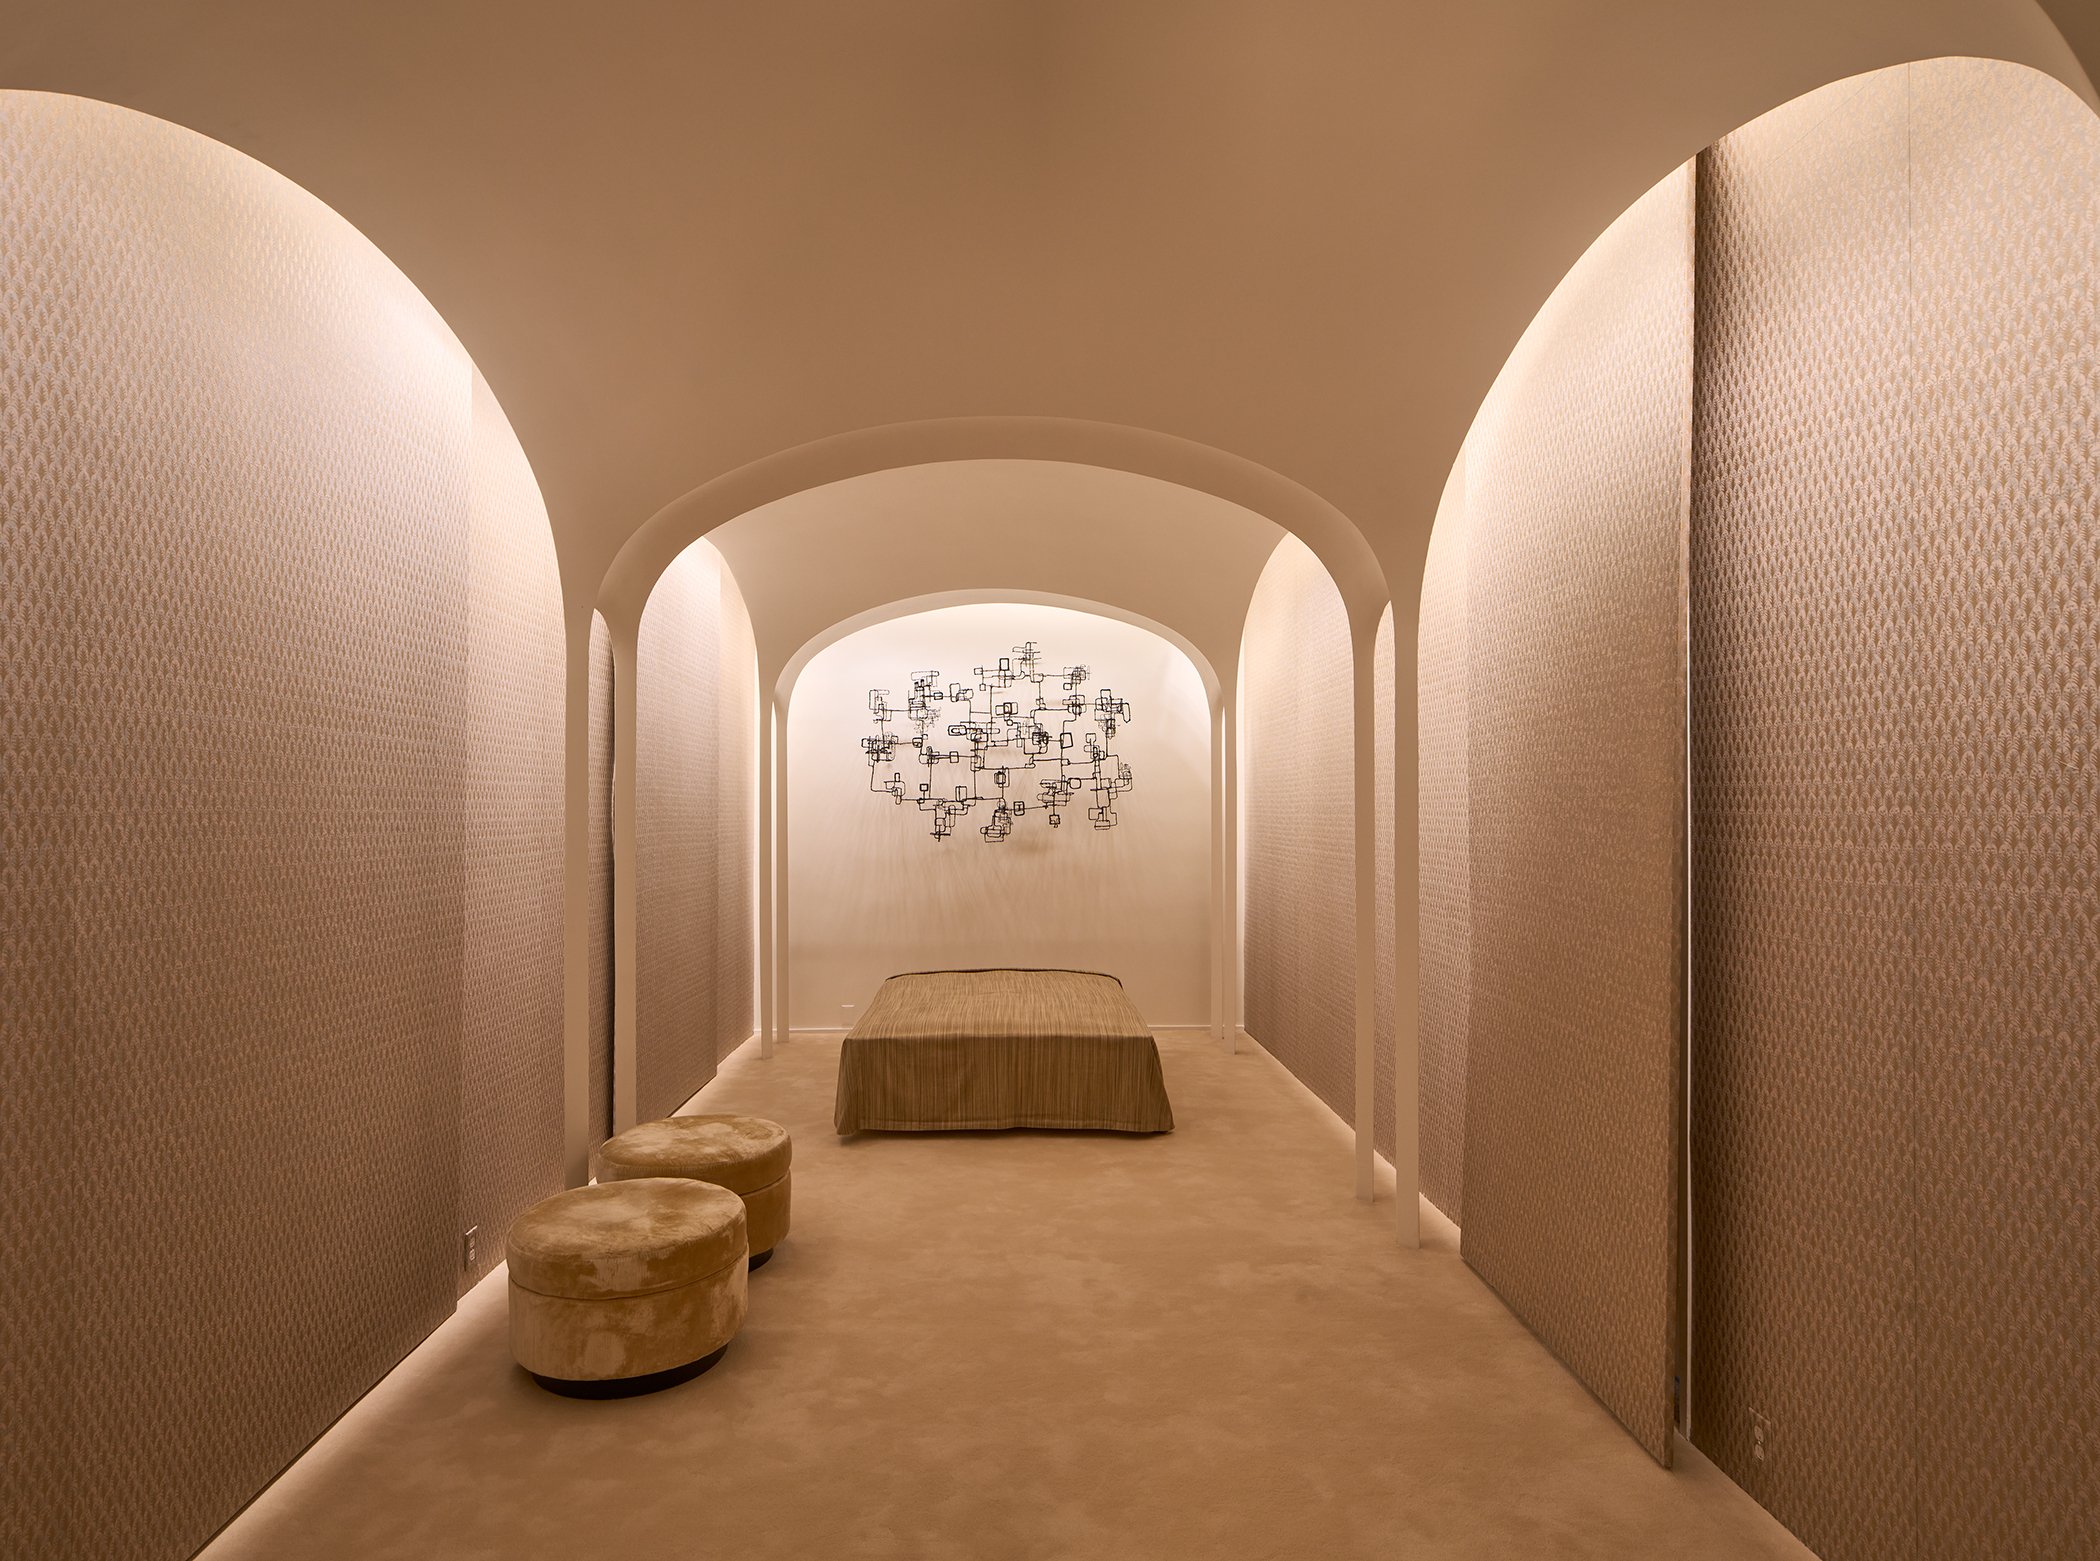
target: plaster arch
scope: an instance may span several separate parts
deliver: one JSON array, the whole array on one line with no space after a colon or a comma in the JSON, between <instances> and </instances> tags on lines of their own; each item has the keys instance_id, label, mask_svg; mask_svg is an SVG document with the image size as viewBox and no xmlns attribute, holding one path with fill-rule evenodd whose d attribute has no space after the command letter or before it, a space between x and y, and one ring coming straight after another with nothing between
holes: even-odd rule
<instances>
[{"instance_id":1,"label":"plaster arch","mask_svg":"<svg viewBox=\"0 0 2100 1561\"><path fill-rule=\"evenodd\" d=\"M698 486L655 513L619 549L599 586L598 605L609 614L637 614L653 582L684 547L730 521L793 494L881 471L966 461L1013 460L1060 463L1132 473L1211 495L1261 516L1305 541L1333 577L1353 620L1368 616L1373 630L1388 597L1383 571L1362 532L1329 501L1285 476L1226 451L1152 430L1075 419L1042 417L962 417L864 428L784 450Z\"/></svg>"},{"instance_id":2,"label":"plaster arch","mask_svg":"<svg viewBox=\"0 0 2100 1561\"><path fill-rule=\"evenodd\" d=\"M782 667L775 681L774 696L784 706L791 704L794 686L802 670L826 649L860 630L891 621L951 606L1021 604L1051 606L1112 619L1141 628L1174 646L1192 665L1213 703L1221 697L1224 684L1208 656L1177 629L1150 617L1113 604L1061 593L995 588L944 591L897 599L838 621L800 646Z\"/></svg>"}]
</instances>

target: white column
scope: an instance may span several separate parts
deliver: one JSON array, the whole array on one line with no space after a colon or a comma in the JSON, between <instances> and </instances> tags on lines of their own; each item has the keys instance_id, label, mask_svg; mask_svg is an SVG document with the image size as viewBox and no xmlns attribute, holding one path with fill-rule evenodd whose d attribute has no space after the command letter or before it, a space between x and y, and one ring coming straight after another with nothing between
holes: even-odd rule
<instances>
[{"instance_id":1,"label":"white column","mask_svg":"<svg viewBox=\"0 0 2100 1561\"><path fill-rule=\"evenodd\" d=\"M1419 897L1418 596L1402 592L1394 604L1393 797L1394 902L1394 1081L1396 1236L1402 1246L1415 1249L1420 1243L1419 1114Z\"/></svg>"},{"instance_id":2,"label":"white column","mask_svg":"<svg viewBox=\"0 0 2100 1561\"><path fill-rule=\"evenodd\" d=\"M1227 678L1220 701L1225 720L1223 739L1223 794L1225 901L1224 983L1228 1050L1236 1054L1242 1031L1244 1000L1242 972L1243 936L1239 871L1240 825L1238 787L1241 739L1236 677Z\"/></svg>"},{"instance_id":3,"label":"white column","mask_svg":"<svg viewBox=\"0 0 2100 1561\"><path fill-rule=\"evenodd\" d=\"M773 1055L776 1036L773 899L775 891L773 741L775 700L770 688L761 690L757 741L758 771L758 920L757 935L760 1056L767 1058Z\"/></svg>"},{"instance_id":4,"label":"white column","mask_svg":"<svg viewBox=\"0 0 2100 1561\"><path fill-rule=\"evenodd\" d=\"M782 1043L792 1038L789 889L788 728L789 703L784 697L776 702L774 725L775 838L774 909L775 922L774 943L776 1035Z\"/></svg>"},{"instance_id":5,"label":"white column","mask_svg":"<svg viewBox=\"0 0 2100 1561\"><path fill-rule=\"evenodd\" d=\"M591 609L587 603L567 613L567 654L564 785L564 869L563 1185L577 1187L588 1182L590 1147L589 1013L590 869L589 832L589 724Z\"/></svg>"},{"instance_id":6,"label":"white column","mask_svg":"<svg viewBox=\"0 0 2100 1561\"><path fill-rule=\"evenodd\" d=\"M635 960L638 908L636 881L637 630L633 624L609 621L614 650L613 771L612 802L614 935L613 954L615 1008L613 1054L613 1129L617 1133L635 1125L637 1093L637 990Z\"/></svg>"},{"instance_id":7,"label":"white column","mask_svg":"<svg viewBox=\"0 0 2100 1561\"><path fill-rule=\"evenodd\" d=\"M1230 1023L1227 945L1232 932L1225 865L1225 840L1229 828L1225 808L1225 717L1222 695L1214 694L1211 700L1210 803L1211 840L1211 954L1210 985L1211 1026L1213 1039L1226 1040Z\"/></svg>"},{"instance_id":8,"label":"white column","mask_svg":"<svg viewBox=\"0 0 2100 1561\"><path fill-rule=\"evenodd\" d=\"M1375 1070L1377 718L1375 694L1375 656L1377 621L1352 624L1353 666L1353 813L1355 936L1355 1195L1367 1203L1374 1199Z\"/></svg>"}]
</instances>

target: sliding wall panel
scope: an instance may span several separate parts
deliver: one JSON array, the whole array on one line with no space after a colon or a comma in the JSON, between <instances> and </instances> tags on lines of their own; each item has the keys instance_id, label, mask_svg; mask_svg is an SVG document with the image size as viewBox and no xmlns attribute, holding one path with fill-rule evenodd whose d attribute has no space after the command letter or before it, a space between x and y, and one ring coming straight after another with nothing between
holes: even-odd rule
<instances>
[{"instance_id":1,"label":"sliding wall panel","mask_svg":"<svg viewBox=\"0 0 2100 1561\"><path fill-rule=\"evenodd\" d=\"M1701 477L1695 514L1695 647L1697 869L1695 1164L1697 1441L1810 1543L1833 1557L2066 1555L2095 1530L2094 1221L2094 715L2096 246L2100 127L2068 93L2009 67L1947 61L1839 85L1758 122L1717 146L1702 257ZM1773 1427L1757 1457L1752 1415Z\"/></svg>"},{"instance_id":2,"label":"sliding wall panel","mask_svg":"<svg viewBox=\"0 0 2100 1561\"><path fill-rule=\"evenodd\" d=\"M588 874L589 1143L594 1147L613 1134L613 1038L614 1034L612 781L614 656L609 628L601 614L592 612L589 647L588 784Z\"/></svg>"},{"instance_id":3,"label":"sliding wall panel","mask_svg":"<svg viewBox=\"0 0 2100 1561\"><path fill-rule=\"evenodd\" d=\"M1375 888L1374 1043L1374 1145L1391 1160L1395 1151L1395 1069L1397 960L1394 853L1395 763L1395 618L1389 605L1380 623L1374 646L1375 774L1374 790L1376 879Z\"/></svg>"},{"instance_id":4,"label":"sliding wall panel","mask_svg":"<svg viewBox=\"0 0 2100 1561\"><path fill-rule=\"evenodd\" d=\"M1914 795L1906 779L1913 622L1905 599L1908 339L1905 77L1899 71L1827 88L1728 137L1701 160L1692 571L1694 1217L1693 1435L1699 1446L1818 1551L1835 1558L1917 1553L1909 1369L1918 1335L1910 1308L1913 1169L1906 1120L1912 953L1902 892Z\"/></svg>"},{"instance_id":5,"label":"sliding wall panel","mask_svg":"<svg viewBox=\"0 0 2100 1561\"><path fill-rule=\"evenodd\" d=\"M1576 265L1530 327L1486 403L1465 449L1471 954L1463 1251L1469 1262L1659 1461L1671 1455L1679 1162L1674 1124L1682 1117L1683 805L1683 538L1690 413L1691 197L1689 169L1679 169L1626 212Z\"/></svg>"},{"instance_id":6,"label":"sliding wall panel","mask_svg":"<svg viewBox=\"0 0 2100 1561\"><path fill-rule=\"evenodd\" d=\"M1984 1558L2100 1554L2100 118L2056 82L2015 67L1952 59L1911 67L1911 233L1916 672L1922 687L1912 706L1917 834L1914 845L1916 1239L1920 1528L1933 1555Z\"/></svg>"},{"instance_id":7,"label":"sliding wall panel","mask_svg":"<svg viewBox=\"0 0 2100 1561\"><path fill-rule=\"evenodd\" d=\"M1418 833L1420 1175L1423 1196L1455 1222L1462 1222L1468 1020L1471 1006L1470 828L1468 798L1466 595L1466 530L1461 459L1446 486L1427 551L1417 625Z\"/></svg>"},{"instance_id":8,"label":"sliding wall panel","mask_svg":"<svg viewBox=\"0 0 2100 1561\"><path fill-rule=\"evenodd\" d=\"M462 1291L503 1261L505 1232L518 1213L563 1186L563 811L566 660L561 580L543 502L529 464L495 397L477 373L473 383L468 620L464 955L462 989L460 1229L477 1231L474 1260L461 1268Z\"/></svg>"},{"instance_id":9,"label":"sliding wall panel","mask_svg":"<svg viewBox=\"0 0 2100 1561\"><path fill-rule=\"evenodd\" d=\"M717 727L720 700L721 564L713 547L698 542L679 556L655 584L640 622L636 676L636 806L635 1050L637 1119L645 1121L671 1114L715 1074L717 1045L718 810Z\"/></svg>"},{"instance_id":10,"label":"sliding wall panel","mask_svg":"<svg viewBox=\"0 0 2100 1561\"><path fill-rule=\"evenodd\" d=\"M2060 87L2011 66L1946 60L1843 83L1787 107L1718 144L1702 188L1699 430L1694 509L1694 1440L1831 1561L2089 1554L2100 1525L2100 1395L2096 1245L2100 820L2095 693L2100 498L2100 121Z\"/></svg>"},{"instance_id":11,"label":"sliding wall panel","mask_svg":"<svg viewBox=\"0 0 2100 1561\"><path fill-rule=\"evenodd\" d=\"M725 562L720 573L721 630L719 636L720 694L716 711L714 774L718 800L716 811L716 954L714 1018L716 1059L723 1058L754 1035L756 1024L756 886L757 666L755 642L748 610Z\"/></svg>"},{"instance_id":12,"label":"sliding wall panel","mask_svg":"<svg viewBox=\"0 0 2100 1561\"><path fill-rule=\"evenodd\" d=\"M451 1310L456 1282L471 366L414 288L343 221L257 163L175 126L81 99L5 93L0 96L0 266L6 337L5 443L9 660L8 821L36 831L23 863L41 930L5 946L10 1021L34 1032L30 1068L57 1091L7 1209L10 1272L25 1251L46 1309L9 1313L8 1419L59 1412L29 1460L39 1514L5 1522L11 1554L172 1559L190 1554Z\"/></svg>"},{"instance_id":13,"label":"sliding wall panel","mask_svg":"<svg viewBox=\"0 0 2100 1561\"><path fill-rule=\"evenodd\" d=\"M1245 1029L1345 1121L1354 1121L1355 989L1353 657L1346 611L1338 590L1315 555L1293 536L1280 541L1253 593L1243 643L1241 676Z\"/></svg>"}]
</instances>

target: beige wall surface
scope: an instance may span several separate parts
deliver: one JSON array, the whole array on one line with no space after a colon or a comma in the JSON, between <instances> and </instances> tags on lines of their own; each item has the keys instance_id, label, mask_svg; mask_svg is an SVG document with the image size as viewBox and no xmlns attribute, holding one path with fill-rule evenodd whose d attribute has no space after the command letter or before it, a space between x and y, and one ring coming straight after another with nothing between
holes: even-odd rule
<instances>
[{"instance_id":1,"label":"beige wall surface","mask_svg":"<svg viewBox=\"0 0 2100 1561\"><path fill-rule=\"evenodd\" d=\"M2100 1528L2099 1262L2093 1187L2100 1183L2100 932L2091 911L2100 862L2094 671L2100 544L2095 409L2100 403L2100 123L2055 84L2011 67L1948 60L1836 85L1730 136L1702 161L1697 437L1692 528L1694 903L1693 1439L1830 1561L2087 1555ZM1752 1416L1770 1426L1759 1459Z\"/></svg>"},{"instance_id":2,"label":"beige wall surface","mask_svg":"<svg viewBox=\"0 0 2100 1561\"><path fill-rule=\"evenodd\" d=\"M1573 269L1519 344L1467 441L1464 473L1471 1002L1467 1024L1463 1252L1468 1261L1659 1461L1671 1457L1679 1189L1675 1123L1682 1117L1683 811L1683 539L1691 364L1691 195L1689 167L1668 176L1612 226Z\"/></svg>"},{"instance_id":3,"label":"beige wall surface","mask_svg":"<svg viewBox=\"0 0 2100 1561\"><path fill-rule=\"evenodd\" d=\"M1355 1099L1355 953L1352 645L1342 599L1316 557L1293 537L1279 543L1256 588L1248 617L1241 667L1244 990L1245 1029L1346 1121L1353 1120Z\"/></svg>"},{"instance_id":4,"label":"beige wall surface","mask_svg":"<svg viewBox=\"0 0 2100 1561\"><path fill-rule=\"evenodd\" d=\"M752 1034L754 905L751 797L755 773L754 688L756 671L748 617L716 549L701 542L688 549L659 582L641 619L635 677L635 1068L637 1121L669 1115L714 1074L718 1058Z\"/></svg>"},{"instance_id":5,"label":"beige wall surface","mask_svg":"<svg viewBox=\"0 0 2100 1561\"><path fill-rule=\"evenodd\" d=\"M1052 606L999 604L947 607L862 629L824 650L803 670L790 702L789 769L792 1020L805 1028L837 1027L845 1004L865 1008L884 977L909 969L1026 965L1103 970L1120 978L1145 1019L1158 1026L1209 1022L1209 705L1197 671L1182 652L1145 628ZM1018 778L1014 790L1032 802L1010 838L997 844L977 837L986 809L959 822L953 837L937 842L920 811L873 792L860 741L874 731L868 692L880 686L901 709L914 671L938 669L945 686L1032 638L1050 669L1088 666L1087 695L1105 686L1133 702L1133 717L1114 742L1134 771L1134 788L1118 799L1119 826L1097 832L1076 808L1051 832ZM908 786L924 776L899 762ZM931 734L952 747L942 720ZM909 721L891 727L912 736Z\"/></svg>"},{"instance_id":6,"label":"beige wall surface","mask_svg":"<svg viewBox=\"0 0 2100 1561\"><path fill-rule=\"evenodd\" d=\"M5 271L6 631L8 875L25 874L39 927L5 944L9 1070L29 1068L37 1147L8 1179L1 1272L33 1274L42 1307L8 1312L5 1379L10 1431L0 1545L9 1555L186 1556L450 1310L460 1270L462 992L469 849L482 850L495 815L467 803L474 569L472 365L416 291L343 221L257 164L173 126L86 102L8 95L0 103L0 269ZM544 882L535 860L516 888L525 907ZM11 1441L26 1405L36 1445Z\"/></svg>"}]
</instances>

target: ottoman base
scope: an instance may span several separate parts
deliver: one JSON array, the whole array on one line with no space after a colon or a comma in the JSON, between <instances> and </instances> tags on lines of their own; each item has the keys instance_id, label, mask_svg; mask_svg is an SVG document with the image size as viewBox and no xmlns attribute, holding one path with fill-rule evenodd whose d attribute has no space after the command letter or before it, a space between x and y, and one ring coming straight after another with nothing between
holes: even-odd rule
<instances>
[{"instance_id":1,"label":"ottoman base","mask_svg":"<svg viewBox=\"0 0 2100 1561\"><path fill-rule=\"evenodd\" d=\"M725 1344L708 1354L684 1365L631 1378L599 1379L563 1379L527 1372L537 1384L548 1391L566 1397L597 1400L632 1397L655 1392L687 1382L706 1372L722 1359L729 1346Z\"/></svg>"},{"instance_id":2,"label":"ottoman base","mask_svg":"<svg viewBox=\"0 0 2100 1561\"><path fill-rule=\"evenodd\" d=\"M716 1355L739 1332L747 1310L747 1257L741 1252L726 1267L691 1283L638 1296L585 1299L549 1296L524 1289L513 1278L510 1288L510 1334L513 1357L537 1378L550 1381L592 1381L618 1384L652 1379Z\"/></svg>"},{"instance_id":3,"label":"ottoman base","mask_svg":"<svg viewBox=\"0 0 2100 1561\"><path fill-rule=\"evenodd\" d=\"M774 1254L774 1249L768 1247L766 1251L753 1254L749 1259L747 1272L755 1271L769 1262Z\"/></svg>"}]
</instances>

